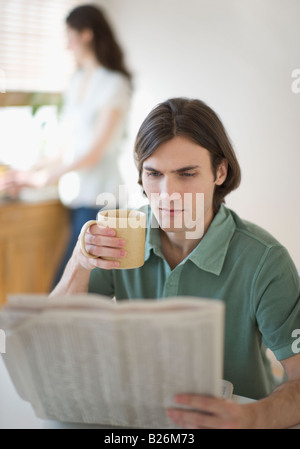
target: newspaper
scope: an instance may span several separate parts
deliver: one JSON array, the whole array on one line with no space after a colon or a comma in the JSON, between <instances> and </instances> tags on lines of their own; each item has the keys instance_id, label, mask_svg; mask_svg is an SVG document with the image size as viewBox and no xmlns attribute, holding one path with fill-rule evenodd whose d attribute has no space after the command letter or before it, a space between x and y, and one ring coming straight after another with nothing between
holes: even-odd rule
<instances>
[{"instance_id":1,"label":"newspaper","mask_svg":"<svg viewBox=\"0 0 300 449\"><path fill-rule=\"evenodd\" d=\"M9 373L19 395L25 400L30 402L38 418L67 422L95 424L134 428L178 428L166 415L166 409L175 405L173 401L174 395L181 392L198 393L221 396L226 388L222 386L224 325L224 305L222 301L185 297L170 298L162 300L142 300L114 302L105 297L97 295L81 295L49 298L43 295L15 295L10 297L0 313L0 327L6 331L6 352L3 357Z\"/></svg>"}]
</instances>

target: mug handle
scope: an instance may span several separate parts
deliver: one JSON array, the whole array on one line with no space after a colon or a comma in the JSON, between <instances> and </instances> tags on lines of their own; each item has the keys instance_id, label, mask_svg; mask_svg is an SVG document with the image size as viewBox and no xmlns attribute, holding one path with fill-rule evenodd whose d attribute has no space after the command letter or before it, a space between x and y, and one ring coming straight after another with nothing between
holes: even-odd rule
<instances>
[{"instance_id":1,"label":"mug handle","mask_svg":"<svg viewBox=\"0 0 300 449\"><path fill-rule=\"evenodd\" d=\"M85 223L82 228L79 236L80 246L82 252L86 257L91 258L97 259L98 257L99 256L92 255L86 251L84 239L86 233L90 226L91 226L98 223L96 220L90 220Z\"/></svg>"}]
</instances>

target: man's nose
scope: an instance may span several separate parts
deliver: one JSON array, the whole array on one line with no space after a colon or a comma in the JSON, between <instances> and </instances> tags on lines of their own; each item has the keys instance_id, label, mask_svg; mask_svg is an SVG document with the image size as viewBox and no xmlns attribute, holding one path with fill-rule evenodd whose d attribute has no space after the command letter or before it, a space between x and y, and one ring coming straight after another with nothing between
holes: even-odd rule
<instances>
[{"instance_id":1,"label":"man's nose","mask_svg":"<svg viewBox=\"0 0 300 449\"><path fill-rule=\"evenodd\" d=\"M175 182L171 180L166 177L163 182L161 186L159 198L162 205L163 204L170 206L170 202L171 200L173 205L182 200L180 192L178 192L177 186Z\"/></svg>"},{"instance_id":2,"label":"man's nose","mask_svg":"<svg viewBox=\"0 0 300 449\"><path fill-rule=\"evenodd\" d=\"M160 192L160 196L161 198L173 196L175 200L178 197L179 200L181 197L176 184L172 178L165 176L162 182Z\"/></svg>"}]
</instances>

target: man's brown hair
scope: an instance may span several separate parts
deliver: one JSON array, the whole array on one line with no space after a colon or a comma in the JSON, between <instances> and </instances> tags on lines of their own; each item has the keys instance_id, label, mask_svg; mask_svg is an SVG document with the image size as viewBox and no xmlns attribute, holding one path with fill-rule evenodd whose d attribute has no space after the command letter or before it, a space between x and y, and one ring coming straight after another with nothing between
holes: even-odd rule
<instances>
[{"instance_id":1,"label":"man's brown hair","mask_svg":"<svg viewBox=\"0 0 300 449\"><path fill-rule=\"evenodd\" d=\"M207 105L203 102L197 99L177 98L173 98L159 104L151 111L143 122L139 130L136 138L134 151L135 159L139 174L138 184L142 185L142 178L143 162L154 153L155 150L162 144L178 136L187 138L209 151L211 160L212 170L215 177L219 166L224 159L228 161L228 171L226 179L222 185L216 185L215 189L213 207L216 214L221 204L225 202L225 196L238 187L241 180L241 173L239 164L229 138L222 123L215 112Z\"/></svg>"}]
</instances>

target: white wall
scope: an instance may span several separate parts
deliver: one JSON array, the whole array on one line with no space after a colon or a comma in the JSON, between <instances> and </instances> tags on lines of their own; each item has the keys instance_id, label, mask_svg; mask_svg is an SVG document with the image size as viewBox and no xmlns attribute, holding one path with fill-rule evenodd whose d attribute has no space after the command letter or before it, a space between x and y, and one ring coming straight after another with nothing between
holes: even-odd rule
<instances>
[{"instance_id":1,"label":"white wall","mask_svg":"<svg viewBox=\"0 0 300 449\"><path fill-rule=\"evenodd\" d=\"M298 268L300 269L300 94L292 92L292 71L300 67L300 0L98 0L115 26L116 31L127 54L127 59L134 72L136 85L130 127L128 154L131 160L133 140L139 126L151 108L168 97L177 96L195 97L206 101L220 116L231 137L241 165L243 177L241 187L235 192L228 196L227 204L243 217L264 227L288 248ZM126 169L128 182L137 179L133 163Z\"/></svg>"}]
</instances>

